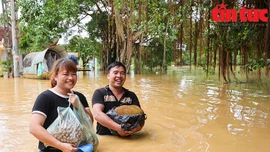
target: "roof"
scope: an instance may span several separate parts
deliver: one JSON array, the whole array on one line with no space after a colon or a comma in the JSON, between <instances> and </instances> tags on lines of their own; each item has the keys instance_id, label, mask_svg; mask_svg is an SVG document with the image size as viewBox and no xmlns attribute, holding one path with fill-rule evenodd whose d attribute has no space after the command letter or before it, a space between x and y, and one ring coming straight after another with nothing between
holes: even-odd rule
<instances>
[{"instance_id":1,"label":"roof","mask_svg":"<svg viewBox=\"0 0 270 152\"><path fill-rule=\"evenodd\" d=\"M29 66L37 64L43 61L46 57L46 53L49 52L56 52L61 58L64 57L68 57L68 55L63 47L58 46L55 46L48 48L43 51L39 52L32 52L26 55L23 60L23 67L29 67Z\"/></svg>"},{"instance_id":2,"label":"roof","mask_svg":"<svg viewBox=\"0 0 270 152\"><path fill-rule=\"evenodd\" d=\"M43 61L46 53L48 50L52 50L56 52L62 57L67 57L67 54L63 47L58 46L54 46L52 47L51 47L43 51L38 53L33 59L32 64L37 64Z\"/></svg>"}]
</instances>

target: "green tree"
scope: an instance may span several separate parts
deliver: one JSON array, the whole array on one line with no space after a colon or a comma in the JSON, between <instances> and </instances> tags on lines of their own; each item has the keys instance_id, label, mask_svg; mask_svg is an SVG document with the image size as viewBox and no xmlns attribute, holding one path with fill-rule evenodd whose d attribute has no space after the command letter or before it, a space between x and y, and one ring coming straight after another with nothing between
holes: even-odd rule
<instances>
[{"instance_id":1,"label":"green tree","mask_svg":"<svg viewBox=\"0 0 270 152\"><path fill-rule=\"evenodd\" d=\"M61 38L62 33L68 33L67 36L71 35L73 31L68 31L75 26L79 26L80 21L84 18L91 15L87 12L90 12L91 8L94 4L93 2L76 0L62 1L48 0L44 1L28 0L21 0L17 2L20 9L20 13L23 14L19 19L19 26L20 28L19 33L21 38L20 41L19 46L21 50L25 50L25 54L26 53L34 51L41 50L48 47L52 43L57 40Z\"/></svg>"},{"instance_id":2,"label":"green tree","mask_svg":"<svg viewBox=\"0 0 270 152\"><path fill-rule=\"evenodd\" d=\"M69 45L65 46L69 49L66 49L70 52L78 52L79 55L78 58L82 59L83 63L83 68L86 68L88 61L95 58L100 58L100 54L101 44L95 40L92 40L88 38L83 38L78 36L74 36L70 41Z\"/></svg>"}]
</instances>

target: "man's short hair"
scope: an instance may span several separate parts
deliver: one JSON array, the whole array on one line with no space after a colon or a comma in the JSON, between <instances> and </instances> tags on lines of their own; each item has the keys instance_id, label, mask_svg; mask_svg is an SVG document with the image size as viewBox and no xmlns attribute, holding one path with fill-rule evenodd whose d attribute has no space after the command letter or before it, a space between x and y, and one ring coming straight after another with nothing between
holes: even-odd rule
<instances>
[{"instance_id":1,"label":"man's short hair","mask_svg":"<svg viewBox=\"0 0 270 152\"><path fill-rule=\"evenodd\" d=\"M112 63L108 66L107 71L107 73L110 73L111 68L118 67L123 67L125 72L126 72L126 68L124 64L118 61L116 61Z\"/></svg>"}]
</instances>

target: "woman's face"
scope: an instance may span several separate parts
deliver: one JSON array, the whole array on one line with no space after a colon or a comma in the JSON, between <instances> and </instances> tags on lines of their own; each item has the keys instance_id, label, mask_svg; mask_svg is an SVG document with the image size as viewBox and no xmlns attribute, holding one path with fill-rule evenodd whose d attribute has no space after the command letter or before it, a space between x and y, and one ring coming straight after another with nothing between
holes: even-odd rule
<instances>
[{"instance_id":1,"label":"woman's face","mask_svg":"<svg viewBox=\"0 0 270 152\"><path fill-rule=\"evenodd\" d=\"M57 83L56 87L57 87L63 90L67 90L69 92L75 85L77 81L77 76L76 72L68 71L65 69L64 70L60 70L56 76L55 75L55 80Z\"/></svg>"}]
</instances>

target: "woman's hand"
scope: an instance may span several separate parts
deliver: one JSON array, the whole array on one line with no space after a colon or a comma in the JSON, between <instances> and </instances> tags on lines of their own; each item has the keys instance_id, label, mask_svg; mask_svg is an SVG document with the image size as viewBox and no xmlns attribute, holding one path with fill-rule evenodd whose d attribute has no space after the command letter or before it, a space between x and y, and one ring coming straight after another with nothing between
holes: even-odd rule
<instances>
[{"instance_id":1,"label":"woman's hand","mask_svg":"<svg viewBox=\"0 0 270 152\"><path fill-rule=\"evenodd\" d=\"M78 148L71 144L67 143L62 143L61 146L61 150L64 152L75 152L79 149Z\"/></svg>"},{"instance_id":2,"label":"woman's hand","mask_svg":"<svg viewBox=\"0 0 270 152\"><path fill-rule=\"evenodd\" d=\"M73 106L74 107L77 109L78 109L78 103L76 95L73 93L68 93L69 97L69 101Z\"/></svg>"}]
</instances>

